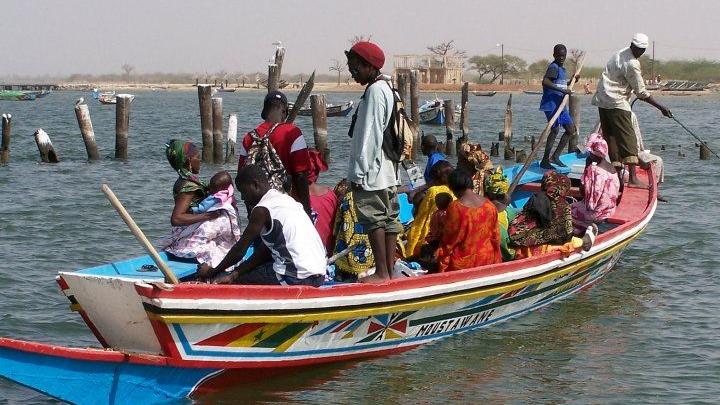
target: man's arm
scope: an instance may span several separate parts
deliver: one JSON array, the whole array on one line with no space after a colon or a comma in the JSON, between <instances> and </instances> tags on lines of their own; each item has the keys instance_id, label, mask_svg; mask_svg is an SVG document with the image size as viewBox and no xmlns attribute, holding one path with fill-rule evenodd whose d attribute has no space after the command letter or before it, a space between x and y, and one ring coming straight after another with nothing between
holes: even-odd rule
<instances>
[{"instance_id":1,"label":"man's arm","mask_svg":"<svg viewBox=\"0 0 720 405\"><path fill-rule=\"evenodd\" d=\"M370 87L365 95L365 115L358 115L355 125L355 130L352 142L357 146L357 154L351 157L352 165L355 176L360 179L364 178L376 160L382 154L382 145L383 135L385 128L385 118L389 113L387 102L383 91L377 84ZM352 181L355 179L348 179Z\"/></svg>"},{"instance_id":2,"label":"man's arm","mask_svg":"<svg viewBox=\"0 0 720 405\"><path fill-rule=\"evenodd\" d=\"M634 92L638 98L646 102L661 111L664 116L668 117L672 117L671 111L655 100L646 89L640 68L640 64L638 60L633 60L627 63L626 68L625 77Z\"/></svg>"},{"instance_id":3,"label":"man's arm","mask_svg":"<svg viewBox=\"0 0 720 405\"><path fill-rule=\"evenodd\" d=\"M245 229L240 239L229 251L220 263L214 268L205 263L198 266L198 275L202 278L209 278L219 273L241 261L250 245L260 236L263 228L270 223L270 218L268 210L263 207L255 207L251 212L248 225Z\"/></svg>"},{"instance_id":4,"label":"man's arm","mask_svg":"<svg viewBox=\"0 0 720 405\"><path fill-rule=\"evenodd\" d=\"M560 87L553 83L553 80L557 78L558 74L558 68L551 64L546 71L545 75L542 82L543 86L554 90L560 92L567 94L570 94L569 89Z\"/></svg>"},{"instance_id":5,"label":"man's arm","mask_svg":"<svg viewBox=\"0 0 720 405\"><path fill-rule=\"evenodd\" d=\"M309 216L312 212L310 202L309 183L307 177L307 173L303 172L301 173L296 173L292 174L292 187L294 191L299 202L302 204L305 211Z\"/></svg>"},{"instance_id":6,"label":"man's arm","mask_svg":"<svg viewBox=\"0 0 720 405\"><path fill-rule=\"evenodd\" d=\"M216 278L211 282L214 284L229 284L236 283L241 276L251 271L262 264L266 263L272 259L270 250L263 244L260 244L251 256L251 257L236 266L234 270L229 274L225 274Z\"/></svg>"}]
</instances>

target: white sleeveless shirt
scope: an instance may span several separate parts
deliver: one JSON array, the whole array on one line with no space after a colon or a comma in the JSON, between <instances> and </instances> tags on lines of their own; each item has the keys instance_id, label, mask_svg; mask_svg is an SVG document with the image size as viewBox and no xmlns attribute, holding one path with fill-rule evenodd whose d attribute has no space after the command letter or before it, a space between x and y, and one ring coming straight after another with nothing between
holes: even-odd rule
<instances>
[{"instance_id":1,"label":"white sleeveless shirt","mask_svg":"<svg viewBox=\"0 0 720 405\"><path fill-rule=\"evenodd\" d=\"M270 229L264 228L261 234L262 241L270 249L273 260L273 268L276 273L301 279L316 275L326 275L326 251L321 239L311 220L305 212L302 205L286 194L271 188L261 199L257 206L266 208L269 212L271 221Z\"/></svg>"}]
</instances>

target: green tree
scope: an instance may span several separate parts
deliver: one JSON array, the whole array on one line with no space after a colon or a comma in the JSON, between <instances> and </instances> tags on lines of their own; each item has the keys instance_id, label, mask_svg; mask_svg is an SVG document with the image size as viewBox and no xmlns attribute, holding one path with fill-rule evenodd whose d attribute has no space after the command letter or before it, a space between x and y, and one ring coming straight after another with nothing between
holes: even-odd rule
<instances>
[{"instance_id":1,"label":"green tree","mask_svg":"<svg viewBox=\"0 0 720 405\"><path fill-rule=\"evenodd\" d=\"M551 62L547 59L542 59L537 61L530 64L527 69L529 74L530 78L537 79L542 79L544 76L548 66Z\"/></svg>"},{"instance_id":2,"label":"green tree","mask_svg":"<svg viewBox=\"0 0 720 405\"><path fill-rule=\"evenodd\" d=\"M486 76L490 77L489 82L494 83L502 74L506 77L516 77L527 71L527 62L521 58L513 55L505 55L503 59L500 55L491 54L482 56L473 56L467 61L471 64L471 69L477 71L479 75L478 82L481 82Z\"/></svg>"}]
</instances>

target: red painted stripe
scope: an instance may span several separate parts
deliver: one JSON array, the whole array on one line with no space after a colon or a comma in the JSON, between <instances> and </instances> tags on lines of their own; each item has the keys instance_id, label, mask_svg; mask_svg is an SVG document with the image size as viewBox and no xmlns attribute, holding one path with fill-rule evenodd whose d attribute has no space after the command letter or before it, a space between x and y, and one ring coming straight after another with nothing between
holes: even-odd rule
<instances>
[{"instance_id":1,"label":"red painted stripe","mask_svg":"<svg viewBox=\"0 0 720 405\"><path fill-rule=\"evenodd\" d=\"M56 281L61 289L62 290L64 291L69 289L69 287L67 283L62 277L63 276L57 276L56 279Z\"/></svg>"},{"instance_id":2,"label":"red painted stripe","mask_svg":"<svg viewBox=\"0 0 720 405\"><path fill-rule=\"evenodd\" d=\"M351 323L355 321L356 320L348 320L344 322L332 331L331 333L335 333L341 331Z\"/></svg>"},{"instance_id":3,"label":"red painted stripe","mask_svg":"<svg viewBox=\"0 0 720 405\"><path fill-rule=\"evenodd\" d=\"M247 323L231 328L226 331L199 342L196 345L213 346L225 346L231 342L257 330L266 324L261 323Z\"/></svg>"}]
</instances>

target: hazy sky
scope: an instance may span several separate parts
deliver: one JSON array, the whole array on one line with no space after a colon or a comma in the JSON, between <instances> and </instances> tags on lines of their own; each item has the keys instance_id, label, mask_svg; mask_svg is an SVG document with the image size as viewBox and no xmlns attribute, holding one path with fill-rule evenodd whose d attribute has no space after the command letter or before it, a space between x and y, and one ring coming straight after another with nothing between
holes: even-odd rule
<instances>
[{"instance_id":1,"label":"hazy sky","mask_svg":"<svg viewBox=\"0 0 720 405\"><path fill-rule=\"evenodd\" d=\"M287 73L307 72L315 69L326 74L332 58L344 61L343 50L348 48L348 38L358 34L369 34L385 50L388 61L384 70L392 70L391 54L424 52L426 45L452 39L470 55L500 52L495 43L504 42L506 51L531 61L550 56L554 44L559 42L588 51L588 64L603 65L614 50L626 46L635 31L646 32L656 43L656 57L660 59L705 57L720 60L719 26L720 18L720 1L613 0L539 1L446 1L349 1L345 0L265 1L161 1L143 0L109 1L0 0L0 76L11 74L25 75L120 72L120 66L127 61L140 72L265 71L275 40L282 40L287 49L283 71Z\"/></svg>"}]
</instances>

